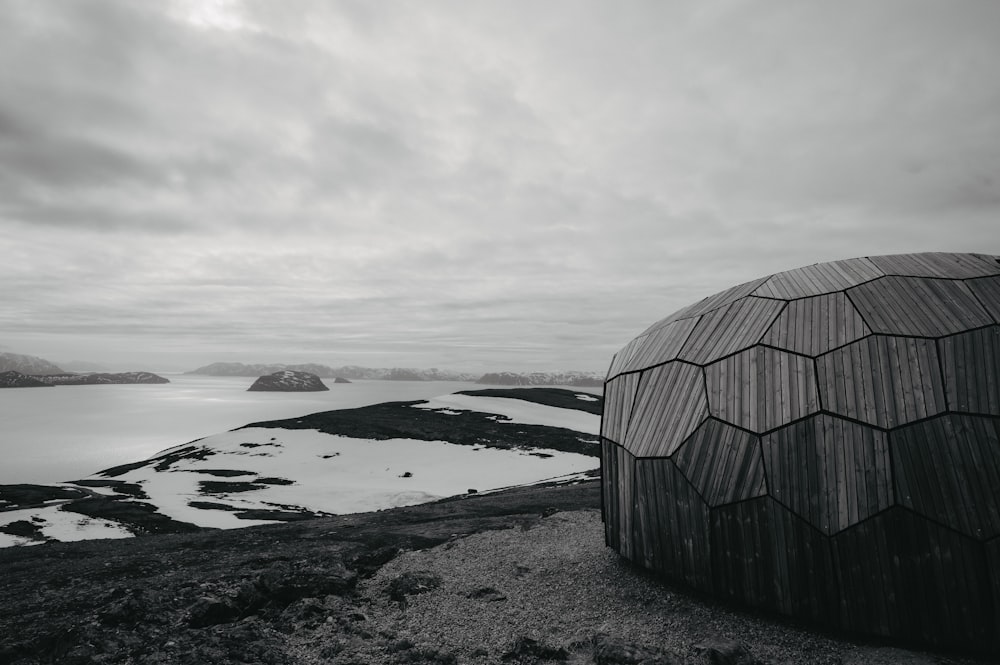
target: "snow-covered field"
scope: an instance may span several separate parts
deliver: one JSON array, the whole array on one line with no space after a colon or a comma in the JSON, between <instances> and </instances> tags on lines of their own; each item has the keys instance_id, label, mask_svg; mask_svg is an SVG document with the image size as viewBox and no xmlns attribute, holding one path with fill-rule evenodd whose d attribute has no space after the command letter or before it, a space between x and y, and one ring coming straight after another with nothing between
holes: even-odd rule
<instances>
[{"instance_id":1,"label":"snow-covered field","mask_svg":"<svg viewBox=\"0 0 1000 665\"><path fill-rule=\"evenodd\" d=\"M577 478L600 464L595 456L530 447L510 449L401 438L375 440L333 435L314 430L253 427L217 434L158 453L153 462L114 474L95 474L87 480L122 482L139 487L147 499L117 495L120 501L138 501L154 505L160 513L175 520L205 527L234 528L269 523L274 519L249 519L280 511L319 514L339 514L363 512L426 502L446 497L561 479ZM451 415L463 411L484 412L492 422L556 427L578 431L582 440L596 440L601 417L584 411L546 406L522 399L449 394L413 406ZM116 523L63 511L58 503L35 508L0 512L0 526L20 520L35 523L46 538L61 540L125 537L131 532ZM40 542L26 537L0 534L0 547ZM108 488L88 487L89 491L114 494ZM581 402L595 399L591 395L579 394Z\"/></svg>"},{"instance_id":2,"label":"snow-covered field","mask_svg":"<svg viewBox=\"0 0 1000 665\"><path fill-rule=\"evenodd\" d=\"M123 474L115 479L140 484L154 505L171 518L207 527L230 528L260 524L268 521L239 519L233 511L289 508L336 514L362 512L420 503L458 494L537 482L595 468L594 457L554 451L514 451L405 439L374 441L329 435L313 430L285 430L269 428L247 428L206 438L198 443L214 452L205 459L185 458L171 464L168 472L145 467ZM207 491L202 483L249 483L249 491ZM190 502L207 502L228 506L233 510L191 508ZM224 478L202 472L222 469L228 473ZM293 482L287 485L267 483L268 479Z\"/></svg>"}]
</instances>

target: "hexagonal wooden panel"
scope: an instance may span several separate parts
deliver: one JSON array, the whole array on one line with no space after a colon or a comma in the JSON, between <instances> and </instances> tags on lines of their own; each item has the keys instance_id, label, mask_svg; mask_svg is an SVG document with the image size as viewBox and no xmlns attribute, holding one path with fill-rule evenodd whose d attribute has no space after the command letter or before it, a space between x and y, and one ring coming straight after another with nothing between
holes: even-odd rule
<instances>
[{"instance_id":1,"label":"hexagonal wooden panel","mask_svg":"<svg viewBox=\"0 0 1000 665\"><path fill-rule=\"evenodd\" d=\"M757 346L709 365L705 370L710 414L721 420L754 432L762 433L820 410L813 359L761 346Z\"/></svg>"},{"instance_id":2,"label":"hexagonal wooden panel","mask_svg":"<svg viewBox=\"0 0 1000 665\"><path fill-rule=\"evenodd\" d=\"M763 436L761 441L770 494L825 534L832 535L864 520L891 506L894 499L888 440L884 432L822 413Z\"/></svg>"}]
</instances>

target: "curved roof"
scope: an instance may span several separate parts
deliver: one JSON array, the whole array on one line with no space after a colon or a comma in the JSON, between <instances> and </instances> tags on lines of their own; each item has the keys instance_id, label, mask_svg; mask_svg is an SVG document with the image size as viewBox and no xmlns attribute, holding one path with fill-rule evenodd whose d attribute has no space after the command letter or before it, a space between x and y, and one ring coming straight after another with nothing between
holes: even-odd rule
<instances>
[{"instance_id":1,"label":"curved roof","mask_svg":"<svg viewBox=\"0 0 1000 665\"><path fill-rule=\"evenodd\" d=\"M866 257L819 264L764 277L717 293L656 322L614 355L607 377L602 425L602 475L607 541L626 558L707 591L837 627L1000 652L1000 510L1000 257L981 254L929 253Z\"/></svg>"}]
</instances>

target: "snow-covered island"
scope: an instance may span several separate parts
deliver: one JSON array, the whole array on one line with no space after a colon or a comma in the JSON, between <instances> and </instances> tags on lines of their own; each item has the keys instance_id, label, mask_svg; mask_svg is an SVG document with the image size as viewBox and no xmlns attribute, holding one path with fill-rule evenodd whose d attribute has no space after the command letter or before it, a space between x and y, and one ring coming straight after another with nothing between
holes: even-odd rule
<instances>
[{"instance_id":1,"label":"snow-covered island","mask_svg":"<svg viewBox=\"0 0 1000 665\"><path fill-rule=\"evenodd\" d=\"M276 372L260 377L249 387L248 391L298 392L308 392L325 391L330 390L317 375L308 372L288 370L281 370Z\"/></svg>"},{"instance_id":2,"label":"snow-covered island","mask_svg":"<svg viewBox=\"0 0 1000 665\"><path fill-rule=\"evenodd\" d=\"M0 485L0 546L35 544L51 540L73 540L194 531L203 528L230 528L376 510L428 502L447 497L547 482L571 482L595 475L598 464L601 397L555 388L480 389L409 402L394 402L316 413L291 419L254 423L165 450L151 458L107 469L77 481L55 485Z\"/></svg>"}]
</instances>

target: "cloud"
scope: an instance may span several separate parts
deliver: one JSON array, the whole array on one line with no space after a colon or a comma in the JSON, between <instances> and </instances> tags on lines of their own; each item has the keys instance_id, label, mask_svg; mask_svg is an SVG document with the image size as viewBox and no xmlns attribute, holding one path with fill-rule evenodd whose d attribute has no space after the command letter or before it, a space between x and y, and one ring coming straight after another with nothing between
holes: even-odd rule
<instances>
[{"instance_id":1,"label":"cloud","mask_svg":"<svg viewBox=\"0 0 1000 665\"><path fill-rule=\"evenodd\" d=\"M956 6L920 1L810 5L795 2L631 3L624 7L595 2L507 3L224 2L147 5L111 0L53 4L8 0L0 31L0 235L5 251L0 321L14 350L102 360L159 348L177 360L243 352L248 360L363 358L407 365L603 369L613 352L653 321L716 290L777 270L855 255L927 250L997 251L995 222L1000 200L1000 87L992 70L1000 52L993 34L1000 9L993 2L969 1Z\"/></svg>"}]
</instances>

